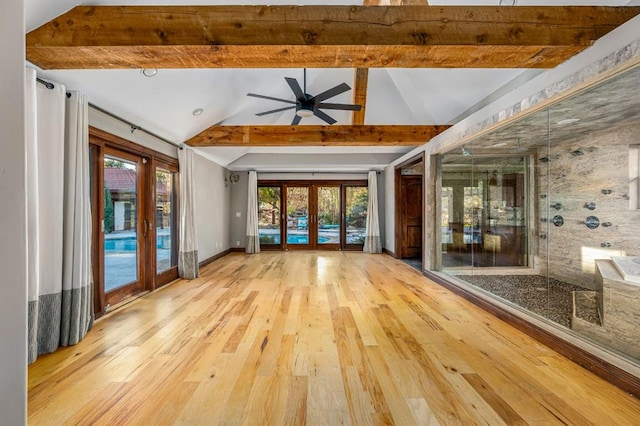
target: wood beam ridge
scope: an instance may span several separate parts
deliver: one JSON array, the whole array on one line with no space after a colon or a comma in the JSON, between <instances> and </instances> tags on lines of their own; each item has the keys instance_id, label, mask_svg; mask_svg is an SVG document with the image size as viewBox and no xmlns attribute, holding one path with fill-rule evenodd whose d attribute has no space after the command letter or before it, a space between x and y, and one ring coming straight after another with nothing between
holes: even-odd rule
<instances>
[{"instance_id":1,"label":"wood beam ridge","mask_svg":"<svg viewBox=\"0 0 640 426\"><path fill-rule=\"evenodd\" d=\"M476 67L551 67L589 46L598 38L640 13L640 7L568 6L551 7L421 6L78 6L29 33L26 38L27 59L42 68L143 68L288 67L295 63L297 67Z\"/></svg>"},{"instance_id":2,"label":"wood beam ridge","mask_svg":"<svg viewBox=\"0 0 640 426\"><path fill-rule=\"evenodd\" d=\"M186 144L194 147L213 146L416 146L425 143L451 126L445 125L335 125L331 126L315 125L283 126L212 126L187 141Z\"/></svg>"}]
</instances>

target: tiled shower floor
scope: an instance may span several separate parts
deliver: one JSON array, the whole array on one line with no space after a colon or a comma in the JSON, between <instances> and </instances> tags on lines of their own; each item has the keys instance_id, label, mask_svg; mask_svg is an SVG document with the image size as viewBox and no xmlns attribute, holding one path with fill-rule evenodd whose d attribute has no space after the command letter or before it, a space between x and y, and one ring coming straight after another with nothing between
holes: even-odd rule
<instances>
[{"instance_id":1,"label":"tiled shower floor","mask_svg":"<svg viewBox=\"0 0 640 426\"><path fill-rule=\"evenodd\" d=\"M572 291L584 291L585 289L568 283L537 275L478 275L472 276L457 276L458 279L468 282L495 295L568 328L571 328L572 304ZM595 307L595 297L583 297L578 299L585 305L582 309L578 309L582 318L598 324L598 317Z\"/></svg>"}]
</instances>

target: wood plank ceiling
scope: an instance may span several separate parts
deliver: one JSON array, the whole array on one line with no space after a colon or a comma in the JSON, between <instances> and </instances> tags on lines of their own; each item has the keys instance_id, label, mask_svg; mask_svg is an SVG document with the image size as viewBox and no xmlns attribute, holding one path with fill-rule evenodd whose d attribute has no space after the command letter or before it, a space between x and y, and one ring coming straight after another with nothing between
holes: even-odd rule
<instances>
[{"instance_id":1,"label":"wood plank ceiling","mask_svg":"<svg viewBox=\"0 0 640 426\"><path fill-rule=\"evenodd\" d=\"M588 47L597 39L640 13L640 7L505 7L404 5L398 6L79 6L26 34L26 60L44 69L231 68L356 68L354 102L365 106L368 67L428 68L553 68ZM353 125L330 131L321 125L317 136L311 136L310 127L305 132L292 126L256 126L243 129L227 126L212 126L187 142L195 146L238 145L287 145L305 142L312 145L345 144L359 145L422 144L448 126L364 126L364 109L353 117ZM428 138L416 141L419 134Z\"/></svg>"}]
</instances>

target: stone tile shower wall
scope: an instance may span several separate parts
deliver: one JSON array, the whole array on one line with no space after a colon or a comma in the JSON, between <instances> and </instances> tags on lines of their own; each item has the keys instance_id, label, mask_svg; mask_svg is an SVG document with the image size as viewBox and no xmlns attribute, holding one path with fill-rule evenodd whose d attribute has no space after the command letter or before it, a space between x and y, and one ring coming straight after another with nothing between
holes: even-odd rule
<instances>
[{"instance_id":1,"label":"stone tile shower wall","mask_svg":"<svg viewBox=\"0 0 640 426\"><path fill-rule=\"evenodd\" d=\"M595 260L619 255L640 256L638 237L640 230L640 210L629 210L629 145L640 142L640 123L605 130L598 134L578 135L572 140L556 141L551 134L551 149L538 149L536 162L537 178L537 194L539 226L538 255L540 274L562 281L589 289L596 289ZM584 222L588 216L597 216L601 224L595 229L589 229ZM561 215L565 223L559 228L548 222L556 215ZM584 206L590 202L597 204L595 210L589 210ZM559 203L563 206L558 210L546 206ZM580 150L583 155L572 155L571 151ZM611 194L604 194L601 190L610 190ZM541 162L540 158L548 158L548 162ZM610 227L602 224L611 223Z\"/></svg>"}]
</instances>

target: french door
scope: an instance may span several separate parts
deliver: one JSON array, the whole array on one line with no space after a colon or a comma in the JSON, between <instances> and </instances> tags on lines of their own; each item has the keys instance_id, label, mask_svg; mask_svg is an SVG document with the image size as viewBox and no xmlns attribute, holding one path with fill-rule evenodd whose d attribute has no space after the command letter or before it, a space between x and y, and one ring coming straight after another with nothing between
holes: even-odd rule
<instances>
[{"instance_id":1,"label":"french door","mask_svg":"<svg viewBox=\"0 0 640 426\"><path fill-rule=\"evenodd\" d=\"M147 200L144 196L145 159L136 155L105 146L103 164L103 199L104 206L102 219L104 272L103 276L105 300L107 307L146 289L145 275L147 271L143 260L149 257L149 226L145 213Z\"/></svg>"},{"instance_id":2,"label":"french door","mask_svg":"<svg viewBox=\"0 0 640 426\"><path fill-rule=\"evenodd\" d=\"M94 310L97 316L104 314L113 306L139 293L152 290L177 278L177 247L176 196L178 187L177 174L178 170L176 160L161 155L157 156L151 151L102 132L92 129L91 136L91 163L93 230Z\"/></svg>"},{"instance_id":3,"label":"french door","mask_svg":"<svg viewBox=\"0 0 640 426\"><path fill-rule=\"evenodd\" d=\"M319 249L334 250L347 249L360 250L364 242L367 206L367 191L366 182L357 181L347 183L324 181L322 182L260 182L258 190L259 208L259 232L261 247L265 249Z\"/></svg>"}]
</instances>

